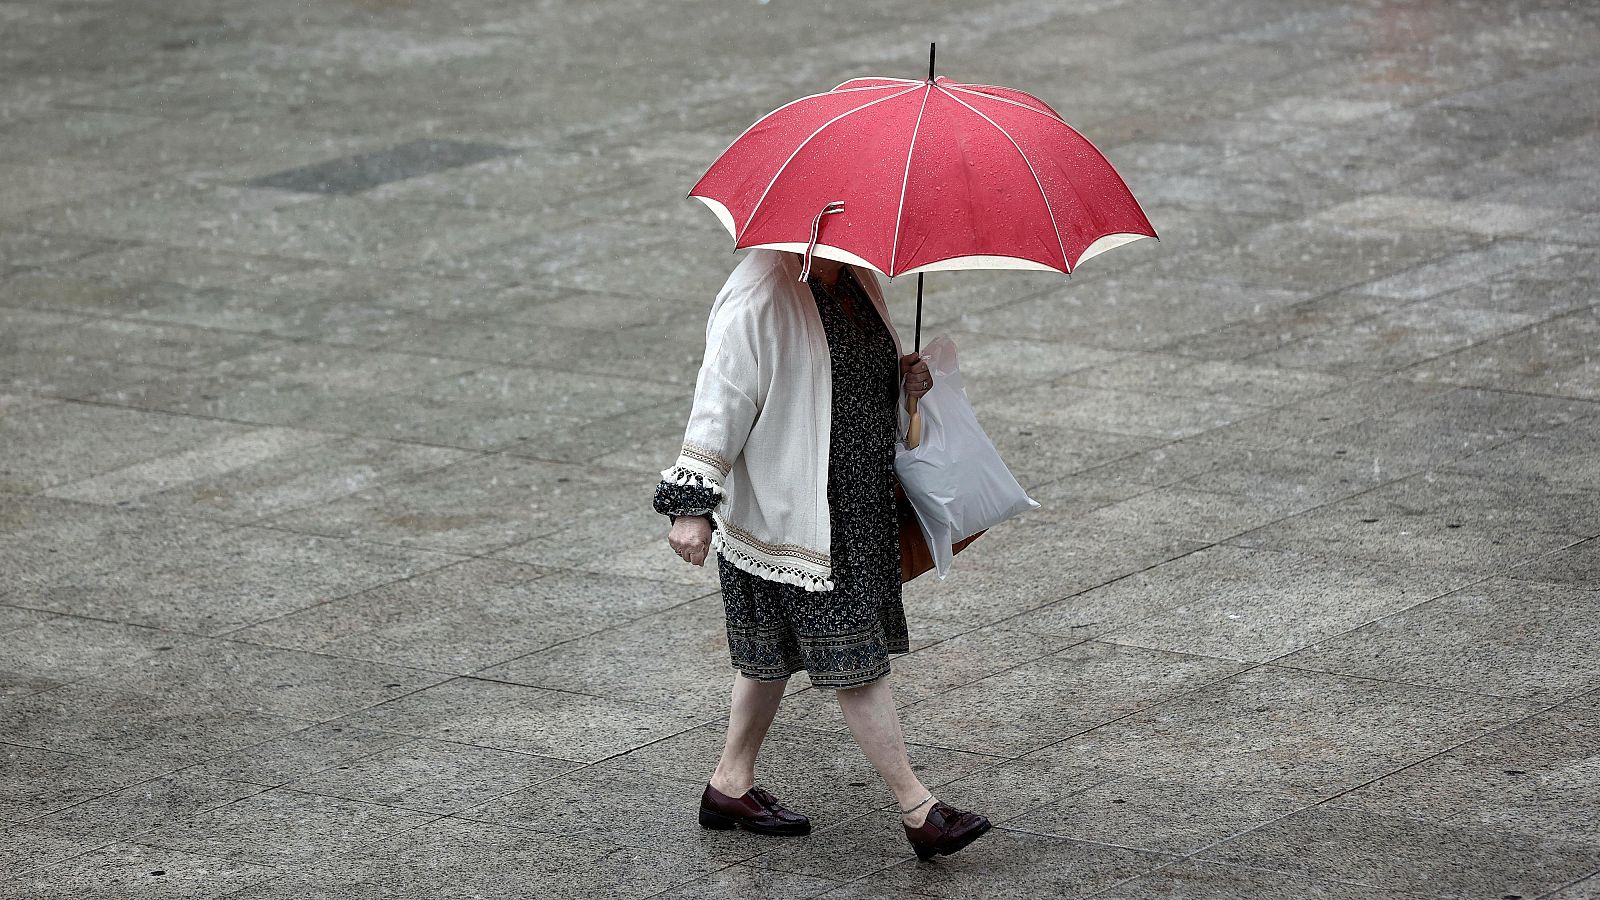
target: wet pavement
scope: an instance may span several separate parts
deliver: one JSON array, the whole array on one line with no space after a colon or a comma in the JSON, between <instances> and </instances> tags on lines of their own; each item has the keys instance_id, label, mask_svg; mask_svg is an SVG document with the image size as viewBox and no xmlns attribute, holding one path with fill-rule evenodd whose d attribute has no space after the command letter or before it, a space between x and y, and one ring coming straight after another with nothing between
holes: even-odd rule
<instances>
[{"instance_id":1,"label":"wet pavement","mask_svg":"<svg viewBox=\"0 0 1600 900\"><path fill-rule=\"evenodd\" d=\"M619 897L1600 898L1600 34L1600 6L1580 0L877 3L197 2L0 2L0 897ZM720 747L730 678L715 572L678 561L649 497L682 436L710 300L738 258L714 217L683 194L713 157L768 108L861 74L922 77L931 39L950 78L1027 88L1054 105L1117 165L1162 235L1091 260L1072 278L992 271L930 275L922 337L952 336L979 416L1040 508L990 531L940 584L925 575L905 590L915 649L892 664L913 762L942 800L986 812L1000 827L955 857L919 864L831 696L795 677L763 756L760 781L816 822L807 839L702 831L692 811ZM897 328L910 343L915 279L886 283Z\"/></svg>"}]
</instances>

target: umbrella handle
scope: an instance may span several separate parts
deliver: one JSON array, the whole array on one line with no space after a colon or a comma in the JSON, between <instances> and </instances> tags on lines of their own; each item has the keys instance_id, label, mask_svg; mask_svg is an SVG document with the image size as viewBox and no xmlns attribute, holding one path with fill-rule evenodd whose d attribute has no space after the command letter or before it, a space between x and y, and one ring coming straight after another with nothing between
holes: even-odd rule
<instances>
[{"instance_id":1,"label":"umbrella handle","mask_svg":"<svg viewBox=\"0 0 1600 900\"><path fill-rule=\"evenodd\" d=\"M907 410L910 416L905 444L908 449L916 448L920 442L921 430L921 419L917 409L919 399L913 396L907 396Z\"/></svg>"}]
</instances>

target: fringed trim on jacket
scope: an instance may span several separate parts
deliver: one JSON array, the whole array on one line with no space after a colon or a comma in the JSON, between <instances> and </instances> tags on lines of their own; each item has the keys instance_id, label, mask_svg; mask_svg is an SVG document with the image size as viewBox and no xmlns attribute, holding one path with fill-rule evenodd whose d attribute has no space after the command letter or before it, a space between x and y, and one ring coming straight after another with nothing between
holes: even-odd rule
<instances>
[{"instance_id":1,"label":"fringed trim on jacket","mask_svg":"<svg viewBox=\"0 0 1600 900\"><path fill-rule=\"evenodd\" d=\"M808 591L831 591L835 585L831 577L831 564L827 556L815 561L816 554L791 545L783 545L767 550L758 540L741 529L729 525L718 510L712 510L711 515L716 526L712 532L710 541L713 549L720 553L736 567L766 579L798 586Z\"/></svg>"}]
</instances>

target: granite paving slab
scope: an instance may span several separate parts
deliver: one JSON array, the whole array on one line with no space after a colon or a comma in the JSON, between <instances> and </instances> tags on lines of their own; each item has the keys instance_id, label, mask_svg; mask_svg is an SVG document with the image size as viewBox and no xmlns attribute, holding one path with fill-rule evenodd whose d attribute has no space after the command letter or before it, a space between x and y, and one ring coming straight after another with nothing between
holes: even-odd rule
<instances>
[{"instance_id":1,"label":"granite paving slab","mask_svg":"<svg viewBox=\"0 0 1600 900\"><path fill-rule=\"evenodd\" d=\"M701 897L712 896L737 900L805 900L816 897L845 897L834 890L839 882L788 873L759 869L741 865L732 865L705 877L654 895L661 900L690 900Z\"/></svg>"},{"instance_id":2,"label":"granite paving slab","mask_svg":"<svg viewBox=\"0 0 1600 900\"><path fill-rule=\"evenodd\" d=\"M1304 801L1245 790L1220 791L1197 788L1185 784L1127 776L1092 786L1063 799L1045 803L1007 822L1007 828L1101 844L1179 854L1191 854L1238 833L1263 825L1304 807Z\"/></svg>"},{"instance_id":3,"label":"granite paving slab","mask_svg":"<svg viewBox=\"0 0 1600 900\"><path fill-rule=\"evenodd\" d=\"M272 898L331 898L357 896L421 898L519 897L584 898L600 893L615 897L644 898L709 874L718 867L660 851L613 846L584 839L444 817L363 845L334 859L318 861L231 896L253 900Z\"/></svg>"},{"instance_id":4,"label":"granite paving slab","mask_svg":"<svg viewBox=\"0 0 1600 900\"><path fill-rule=\"evenodd\" d=\"M118 841L91 852L0 883L0 896L31 900L66 900L86 896L138 898L219 898L271 878L277 871L269 866L244 861Z\"/></svg>"},{"instance_id":5,"label":"granite paving slab","mask_svg":"<svg viewBox=\"0 0 1600 900\"><path fill-rule=\"evenodd\" d=\"M1329 332L1394 309L1396 301L1358 293L1351 289L1323 294L1305 301L1264 309L1249 317L1231 323L1178 338L1160 349L1181 356L1220 360L1234 360L1267 353L1304 338Z\"/></svg>"},{"instance_id":6,"label":"granite paving slab","mask_svg":"<svg viewBox=\"0 0 1600 900\"><path fill-rule=\"evenodd\" d=\"M108 243L79 237L21 232L7 232L0 236L0 246L4 251L0 256L0 275L13 274L31 268L78 261L82 257L107 249ZM8 303L16 299L8 290L5 295Z\"/></svg>"},{"instance_id":7,"label":"granite paving slab","mask_svg":"<svg viewBox=\"0 0 1600 900\"><path fill-rule=\"evenodd\" d=\"M474 675L495 680L658 704L666 708L696 710L712 716L725 710L728 703L730 664L722 598L715 594L607 628L477 670ZM570 614L550 616L554 622L575 617ZM561 625L549 629L553 638Z\"/></svg>"},{"instance_id":8,"label":"granite paving slab","mask_svg":"<svg viewBox=\"0 0 1600 900\"><path fill-rule=\"evenodd\" d=\"M184 768L185 774L204 775L271 787L284 785L300 777L343 766L348 767L365 757L415 741L408 736L342 725L336 722L314 725L219 754Z\"/></svg>"},{"instance_id":9,"label":"granite paving slab","mask_svg":"<svg viewBox=\"0 0 1600 900\"><path fill-rule=\"evenodd\" d=\"M447 140L428 140L424 139L262 176L245 183L250 187L330 194L355 194L386 184L480 162L516 152L514 148Z\"/></svg>"},{"instance_id":10,"label":"granite paving slab","mask_svg":"<svg viewBox=\"0 0 1600 900\"><path fill-rule=\"evenodd\" d=\"M1087 641L913 704L902 711L903 727L910 733L927 736L922 739L965 750L1014 756L1034 750L1227 677L1244 668L1243 664L1224 660Z\"/></svg>"},{"instance_id":11,"label":"granite paving slab","mask_svg":"<svg viewBox=\"0 0 1600 900\"><path fill-rule=\"evenodd\" d=\"M1536 316L1490 309L1461 308L1421 301L1344 326L1309 336L1270 351L1250 357L1249 361L1260 365L1308 369L1350 377L1365 374L1390 373L1501 336L1514 333L1538 321Z\"/></svg>"},{"instance_id":12,"label":"granite paving slab","mask_svg":"<svg viewBox=\"0 0 1600 900\"><path fill-rule=\"evenodd\" d=\"M304 728L309 722L255 710L114 691L83 683L71 683L46 691L0 702L0 732L21 745L97 759L92 769L104 768L107 756L123 764L172 769Z\"/></svg>"},{"instance_id":13,"label":"granite paving slab","mask_svg":"<svg viewBox=\"0 0 1600 900\"><path fill-rule=\"evenodd\" d=\"M114 839L123 840L170 826L177 826L192 817L260 793L263 789L257 785L177 772L118 790L32 820L30 824L82 839L94 839L109 843Z\"/></svg>"},{"instance_id":14,"label":"granite paving slab","mask_svg":"<svg viewBox=\"0 0 1600 900\"><path fill-rule=\"evenodd\" d=\"M1534 713L1538 707L1525 702L1262 666L1191 692L1037 750L1027 757L1184 783L1198 788L1255 790L1302 800L1325 799Z\"/></svg>"},{"instance_id":15,"label":"granite paving slab","mask_svg":"<svg viewBox=\"0 0 1600 900\"><path fill-rule=\"evenodd\" d=\"M121 667L188 641L190 636L164 630L64 615L52 617L33 625L0 631L0 654L19 670L65 682L93 676L109 669Z\"/></svg>"},{"instance_id":16,"label":"granite paving slab","mask_svg":"<svg viewBox=\"0 0 1600 900\"><path fill-rule=\"evenodd\" d=\"M480 679L460 677L338 718L339 725L466 743L476 746L591 763L681 732L699 724L701 719L691 713L657 706Z\"/></svg>"},{"instance_id":17,"label":"granite paving slab","mask_svg":"<svg viewBox=\"0 0 1600 900\"><path fill-rule=\"evenodd\" d=\"M1556 428L1531 433L1522 439L1502 444L1445 464L1441 468L1451 472L1465 473L1484 478L1504 477L1507 473L1538 482L1584 486L1600 483L1600 473L1591 450L1600 436L1600 416L1591 415Z\"/></svg>"},{"instance_id":18,"label":"granite paving slab","mask_svg":"<svg viewBox=\"0 0 1600 900\"><path fill-rule=\"evenodd\" d=\"M701 592L676 585L616 577L585 576L494 560L470 561L316 606L234 632L229 636L254 643L294 648L342 657L401 664L443 672L470 673L678 604Z\"/></svg>"},{"instance_id":19,"label":"granite paving slab","mask_svg":"<svg viewBox=\"0 0 1600 900\"><path fill-rule=\"evenodd\" d=\"M10 631L35 625L53 618L55 614L46 611L30 609L22 607L0 604L0 636Z\"/></svg>"},{"instance_id":20,"label":"granite paving slab","mask_svg":"<svg viewBox=\"0 0 1600 900\"><path fill-rule=\"evenodd\" d=\"M48 828L30 825L14 825L8 823L0 827L0 847L6 851L0 859L0 883L53 864L79 856L111 843L109 839L64 834Z\"/></svg>"},{"instance_id":21,"label":"granite paving slab","mask_svg":"<svg viewBox=\"0 0 1600 900\"><path fill-rule=\"evenodd\" d=\"M142 694L172 702L212 702L308 720L321 721L381 703L447 681L448 675L420 669L293 650L270 648L231 639L190 637L171 649L151 655L84 680L82 684L98 689Z\"/></svg>"},{"instance_id":22,"label":"granite paving slab","mask_svg":"<svg viewBox=\"0 0 1600 900\"><path fill-rule=\"evenodd\" d=\"M1045 508L1033 510L986 533L953 558L950 572L942 583L933 574L924 574L903 587L903 602L925 615L952 622L997 621L1074 595L1192 551L1205 544L1189 539L1131 533L1107 529L1075 530L1075 514L1065 505L1059 515L1045 515Z\"/></svg>"},{"instance_id":23,"label":"granite paving slab","mask_svg":"<svg viewBox=\"0 0 1600 900\"><path fill-rule=\"evenodd\" d=\"M1339 881L1314 880L1281 872L1201 861L1183 861L1166 866L1117 886L1096 896L1108 900L1186 900L1205 897L1250 897L1262 900L1380 900L1384 898L1428 896L1406 892L1400 885L1386 884L1380 887L1367 887Z\"/></svg>"},{"instance_id":24,"label":"granite paving slab","mask_svg":"<svg viewBox=\"0 0 1600 900\"><path fill-rule=\"evenodd\" d=\"M132 843L282 867L302 866L311 860L339 854L391 835L414 829L438 818L435 814L407 811L372 803L355 802L282 788L273 788L130 838Z\"/></svg>"},{"instance_id":25,"label":"granite paving slab","mask_svg":"<svg viewBox=\"0 0 1600 900\"><path fill-rule=\"evenodd\" d=\"M1236 242L1222 248L1204 247L1165 255L1149 265L1150 272L1170 277L1188 277L1318 293L1338 289L1348 289L1451 253L1467 250L1481 240L1445 231L1333 225L1313 218L1297 220L1291 217L1286 221L1275 221L1243 236ZM1293 180L1275 179L1266 183L1255 179L1235 183L1249 185L1249 193L1276 193L1275 202L1297 202L1290 193L1298 188ZM1301 165L1306 155L1290 156L1277 147L1254 152L1245 162L1255 168L1287 161L1289 165ZM1381 292L1380 296L1396 296L1390 292Z\"/></svg>"},{"instance_id":26,"label":"granite paving slab","mask_svg":"<svg viewBox=\"0 0 1600 900\"><path fill-rule=\"evenodd\" d=\"M1257 662L1265 662L1462 587L1472 576L1287 552L1259 551L1223 545L1207 548L1025 616L1018 627L1077 632L1088 602L1096 609L1161 609L1145 618L1103 631L1100 641Z\"/></svg>"},{"instance_id":27,"label":"granite paving slab","mask_svg":"<svg viewBox=\"0 0 1600 900\"><path fill-rule=\"evenodd\" d=\"M15 671L0 670L0 698L25 695L48 690L63 683L62 681Z\"/></svg>"},{"instance_id":28,"label":"granite paving slab","mask_svg":"<svg viewBox=\"0 0 1600 900\"><path fill-rule=\"evenodd\" d=\"M1346 390L1321 395L1206 432L1203 440L1268 449L1279 448L1297 439L1320 434L1393 414L1453 390L1453 386L1421 384L1412 379L1395 376L1384 376L1358 381Z\"/></svg>"},{"instance_id":29,"label":"granite paving slab","mask_svg":"<svg viewBox=\"0 0 1600 900\"><path fill-rule=\"evenodd\" d=\"M257 527L220 529L213 523L146 514L115 526L94 527L89 533L57 531L0 538L0 553L18 575L0 590L0 598L62 613L153 627L217 634L446 565L459 557L354 540L331 539ZM102 519L128 516L78 504ZM142 531L123 530L138 523L154 526Z\"/></svg>"},{"instance_id":30,"label":"granite paving slab","mask_svg":"<svg viewBox=\"0 0 1600 900\"><path fill-rule=\"evenodd\" d=\"M1235 494L1193 489L1182 484L1164 486L1096 508L1082 517L1084 524L1094 530L1111 529L1128 533L1144 533L1202 544L1210 544L1253 531L1304 509L1309 505L1282 498L1245 497Z\"/></svg>"},{"instance_id":31,"label":"granite paving slab","mask_svg":"<svg viewBox=\"0 0 1600 900\"><path fill-rule=\"evenodd\" d=\"M297 778L286 785L294 790L424 812L457 815L497 797L558 776L579 767L577 763L514 752L469 746L446 741L419 739Z\"/></svg>"},{"instance_id":32,"label":"granite paving slab","mask_svg":"<svg viewBox=\"0 0 1600 900\"><path fill-rule=\"evenodd\" d=\"M581 467L496 455L468 459L404 479L388 481L311 508L288 512L267 520L273 528L457 553L483 554L559 529L565 518L586 508L594 492L594 477Z\"/></svg>"},{"instance_id":33,"label":"granite paving slab","mask_svg":"<svg viewBox=\"0 0 1600 900\"><path fill-rule=\"evenodd\" d=\"M1429 197L1418 197L1398 193L1370 195L1320 212L1313 219L1350 225L1378 224L1407 229L1450 229L1491 237L1537 233L1540 226L1571 215L1565 210L1465 200L1454 201Z\"/></svg>"},{"instance_id":34,"label":"granite paving slab","mask_svg":"<svg viewBox=\"0 0 1600 900\"><path fill-rule=\"evenodd\" d=\"M1515 566L1505 574L1509 577L1560 584L1592 591L1600 589L1600 540L1592 538Z\"/></svg>"},{"instance_id":35,"label":"granite paving slab","mask_svg":"<svg viewBox=\"0 0 1600 900\"><path fill-rule=\"evenodd\" d=\"M1255 406L1281 406L1300 399L1331 392L1345 385L1346 380L1337 376L1266 364L1217 360L1200 360L1164 353L1136 353L1107 364L1092 366L1062 377L1059 383L1101 388L1141 390L1165 395L1194 397Z\"/></svg>"},{"instance_id":36,"label":"granite paving slab","mask_svg":"<svg viewBox=\"0 0 1600 900\"><path fill-rule=\"evenodd\" d=\"M43 492L48 496L93 503L129 505L132 500L192 480L228 474L234 469L269 460L278 455L316 447L330 440L332 436L299 430L267 428L219 435L190 449L55 487Z\"/></svg>"},{"instance_id":37,"label":"granite paving slab","mask_svg":"<svg viewBox=\"0 0 1600 900\"><path fill-rule=\"evenodd\" d=\"M1550 900L1593 900L1600 895L1600 872L1573 883L1549 895Z\"/></svg>"},{"instance_id":38,"label":"granite paving slab","mask_svg":"<svg viewBox=\"0 0 1600 900\"><path fill-rule=\"evenodd\" d=\"M324 503L369 487L472 458L468 451L387 440L328 436L326 440L295 443L265 458L233 459L220 471L193 473L168 485L136 481L138 496L120 498L117 504L132 508L151 509L241 524Z\"/></svg>"},{"instance_id":39,"label":"granite paving slab","mask_svg":"<svg viewBox=\"0 0 1600 900\"><path fill-rule=\"evenodd\" d=\"M1377 620L1345 634L1329 637L1281 660L1285 665L1550 702L1574 697L1600 687L1600 667L1592 650L1596 640L1594 614L1600 598L1595 592L1497 577L1484 580ZM1446 620L1461 639L1446 644L1419 638Z\"/></svg>"},{"instance_id":40,"label":"granite paving slab","mask_svg":"<svg viewBox=\"0 0 1600 900\"><path fill-rule=\"evenodd\" d=\"M667 542L671 521L653 510L651 497L660 477L660 468L641 474L631 474L619 485L608 472L605 481L589 493L582 506L568 514L563 530L542 530L540 536L494 551L491 555L539 566L556 567L595 576L666 582L691 588L690 596L700 596L720 589L715 556L696 567L676 555Z\"/></svg>"},{"instance_id":41,"label":"granite paving slab","mask_svg":"<svg viewBox=\"0 0 1600 900\"><path fill-rule=\"evenodd\" d=\"M1421 563L1487 576L1570 545L1589 534L1593 509L1591 491L1573 490L1530 495L1513 483L1487 483L1465 476L1424 473L1274 523L1266 527L1230 539L1231 544L1272 549L1300 548L1319 555L1346 556L1406 566Z\"/></svg>"},{"instance_id":42,"label":"granite paving slab","mask_svg":"<svg viewBox=\"0 0 1600 900\"><path fill-rule=\"evenodd\" d=\"M1600 365L1595 362L1591 351L1600 328L1600 307L1591 306L1531 326L1526 329L1440 357L1408 372L1414 379L1473 385L1592 400L1600 399Z\"/></svg>"},{"instance_id":43,"label":"granite paving slab","mask_svg":"<svg viewBox=\"0 0 1600 900\"><path fill-rule=\"evenodd\" d=\"M1563 706L1550 709L1365 785L1332 801L1332 805L1441 822L1512 830L1590 845L1600 843L1600 826L1592 814L1597 802L1595 768L1600 765L1600 718L1595 711Z\"/></svg>"},{"instance_id":44,"label":"granite paving slab","mask_svg":"<svg viewBox=\"0 0 1600 900\"><path fill-rule=\"evenodd\" d=\"M175 764L127 756L111 758L80 753L72 753L7 742L0 745L0 818L8 822L25 822L57 810L61 810L95 797L110 794L127 785L138 783L177 768Z\"/></svg>"},{"instance_id":45,"label":"granite paving slab","mask_svg":"<svg viewBox=\"0 0 1600 900\"><path fill-rule=\"evenodd\" d=\"M1322 806L1299 812L1245 834L1201 854L1202 859L1260 867L1270 857L1274 868L1315 878L1342 879L1372 887L1389 887L1439 897L1468 895L1539 896L1593 870L1600 862L1600 848L1485 827L1463 827Z\"/></svg>"},{"instance_id":46,"label":"granite paving slab","mask_svg":"<svg viewBox=\"0 0 1600 900\"><path fill-rule=\"evenodd\" d=\"M37 492L190 449L214 440L242 435L247 429L227 423L80 403L57 403L21 410L0 418L0 438L8 449L0 476L10 491Z\"/></svg>"}]
</instances>

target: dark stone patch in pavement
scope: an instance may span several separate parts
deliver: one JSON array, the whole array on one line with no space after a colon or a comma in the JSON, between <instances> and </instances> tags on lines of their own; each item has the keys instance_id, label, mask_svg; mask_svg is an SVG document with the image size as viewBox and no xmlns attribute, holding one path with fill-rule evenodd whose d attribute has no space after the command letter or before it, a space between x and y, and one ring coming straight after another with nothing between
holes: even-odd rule
<instances>
[{"instance_id":1,"label":"dark stone patch in pavement","mask_svg":"<svg viewBox=\"0 0 1600 900\"><path fill-rule=\"evenodd\" d=\"M312 165L285 170L248 181L244 186L328 194L353 194L389 183L516 153L517 149L497 145L446 140L417 140L372 152L357 154Z\"/></svg>"}]
</instances>

